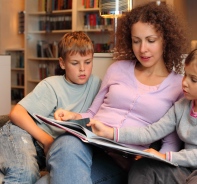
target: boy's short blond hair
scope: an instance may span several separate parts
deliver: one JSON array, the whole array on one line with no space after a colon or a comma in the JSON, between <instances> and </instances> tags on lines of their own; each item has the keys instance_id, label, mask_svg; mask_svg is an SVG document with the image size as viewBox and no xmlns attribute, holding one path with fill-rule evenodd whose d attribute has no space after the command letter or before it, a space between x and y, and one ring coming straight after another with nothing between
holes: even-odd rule
<instances>
[{"instance_id":1,"label":"boy's short blond hair","mask_svg":"<svg viewBox=\"0 0 197 184\"><path fill-rule=\"evenodd\" d=\"M72 55L78 53L83 56L88 54L91 53L93 54L94 53L94 49L93 44L91 40L84 32L80 31L76 31L74 32L70 32L65 34L61 39L58 45L58 49L59 55L64 61L67 55L67 54Z\"/></svg>"}]
</instances>

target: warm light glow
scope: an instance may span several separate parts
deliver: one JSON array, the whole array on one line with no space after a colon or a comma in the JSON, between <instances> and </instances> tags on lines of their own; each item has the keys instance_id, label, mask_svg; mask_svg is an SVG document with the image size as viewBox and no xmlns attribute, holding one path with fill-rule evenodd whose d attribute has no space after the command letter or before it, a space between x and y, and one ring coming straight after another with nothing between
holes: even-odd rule
<instances>
[{"instance_id":1,"label":"warm light glow","mask_svg":"<svg viewBox=\"0 0 197 184\"><path fill-rule=\"evenodd\" d=\"M152 2L156 2L156 3L158 6L162 3L166 3L166 0L151 0Z\"/></svg>"},{"instance_id":2,"label":"warm light glow","mask_svg":"<svg viewBox=\"0 0 197 184\"><path fill-rule=\"evenodd\" d=\"M104 17L105 18L117 18L121 16L126 12L132 9L132 0L100 0L100 4L99 2L100 8L100 16Z\"/></svg>"}]
</instances>

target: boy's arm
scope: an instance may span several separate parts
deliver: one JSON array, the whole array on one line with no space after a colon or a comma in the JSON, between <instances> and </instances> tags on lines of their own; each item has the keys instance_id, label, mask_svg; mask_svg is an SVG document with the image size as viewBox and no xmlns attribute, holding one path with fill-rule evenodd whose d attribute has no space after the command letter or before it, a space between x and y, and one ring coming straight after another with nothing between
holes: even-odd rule
<instances>
[{"instance_id":1,"label":"boy's arm","mask_svg":"<svg viewBox=\"0 0 197 184\"><path fill-rule=\"evenodd\" d=\"M37 125L28 113L26 109L20 105L18 103L13 109L10 114L10 118L13 123L19 127L25 130L26 131L39 142L43 145L44 150L45 154L47 153L50 147L54 140L53 139L50 135L45 132L40 128Z\"/></svg>"}]
</instances>

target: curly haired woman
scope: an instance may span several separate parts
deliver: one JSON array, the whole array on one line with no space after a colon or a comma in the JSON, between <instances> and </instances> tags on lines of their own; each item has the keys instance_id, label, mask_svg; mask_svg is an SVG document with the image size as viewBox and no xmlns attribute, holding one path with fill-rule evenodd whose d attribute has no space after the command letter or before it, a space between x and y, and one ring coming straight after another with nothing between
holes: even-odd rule
<instances>
[{"instance_id":1,"label":"curly haired woman","mask_svg":"<svg viewBox=\"0 0 197 184\"><path fill-rule=\"evenodd\" d=\"M186 52L186 40L184 32L178 18L170 8L162 3L159 7L153 2L135 8L130 12L127 13L119 20L116 34L117 42L116 47L117 51L115 54L119 61L114 62L109 68L102 82L101 88L91 106L86 113L80 114L60 109L55 112L55 118L60 120L77 119L88 117L104 123L106 125L117 128L126 127L142 127L153 123L160 119L177 100L183 96L181 85L182 77L180 74L182 69L182 60L181 55ZM51 183L78 183L83 184L100 183L104 184L111 183L115 184L123 183L126 172L115 163L124 163L121 158L113 153L106 154L101 150L83 142L77 138L69 134L65 134L55 140L52 147L55 152L49 152L47 159L48 168L51 176L47 176ZM163 153L167 151L178 151L180 148L180 142L175 131L162 140L162 144L159 151ZM147 149L151 145L126 145L130 147L141 150ZM55 162L52 161L57 157L61 158ZM127 163L133 164L128 158ZM116 135L117 140L119 135Z\"/></svg>"}]
</instances>

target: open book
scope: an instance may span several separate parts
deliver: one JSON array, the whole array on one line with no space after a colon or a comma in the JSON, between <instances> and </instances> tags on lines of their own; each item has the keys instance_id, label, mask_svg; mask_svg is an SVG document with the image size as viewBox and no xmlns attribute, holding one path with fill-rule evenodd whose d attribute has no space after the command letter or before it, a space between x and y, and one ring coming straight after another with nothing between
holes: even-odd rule
<instances>
[{"instance_id":1,"label":"open book","mask_svg":"<svg viewBox=\"0 0 197 184\"><path fill-rule=\"evenodd\" d=\"M83 142L91 144L104 149L107 150L116 152L122 154L122 156L127 157L131 156L132 155L139 155L143 157L149 158L165 162L172 165L177 166L179 166L176 164L160 158L153 154L138 150L127 147L126 146L116 142L103 137L98 136L91 131L91 127L87 127L86 124L89 123L90 119L88 118L78 120L66 121L62 121L56 120L36 114L31 115L37 120L40 122L41 121L47 124L57 127L66 131L76 136L82 140Z\"/></svg>"}]
</instances>

